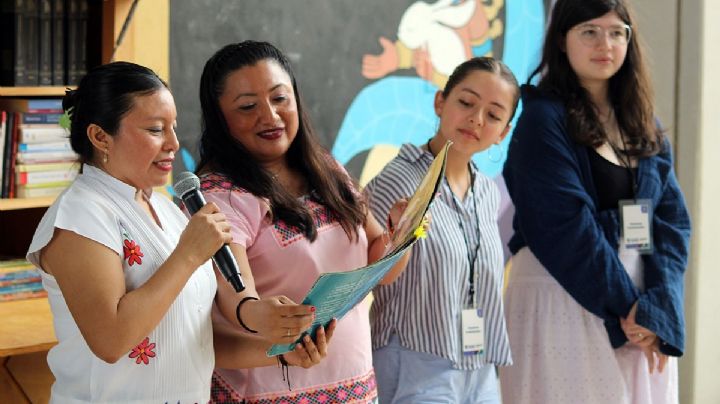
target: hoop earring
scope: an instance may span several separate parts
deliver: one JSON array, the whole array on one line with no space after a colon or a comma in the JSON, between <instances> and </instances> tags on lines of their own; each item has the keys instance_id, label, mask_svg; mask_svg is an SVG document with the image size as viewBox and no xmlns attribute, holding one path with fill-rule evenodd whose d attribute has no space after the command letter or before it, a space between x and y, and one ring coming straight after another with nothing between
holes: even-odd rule
<instances>
[{"instance_id":1,"label":"hoop earring","mask_svg":"<svg viewBox=\"0 0 720 404\"><path fill-rule=\"evenodd\" d=\"M494 144L492 147L487 150L487 154L488 158L491 163L500 163L505 155L505 149L503 145L501 144ZM497 150L496 153L491 152L494 150ZM497 156L497 159L492 157ZM497 149L495 148L497 145Z\"/></svg>"}]
</instances>

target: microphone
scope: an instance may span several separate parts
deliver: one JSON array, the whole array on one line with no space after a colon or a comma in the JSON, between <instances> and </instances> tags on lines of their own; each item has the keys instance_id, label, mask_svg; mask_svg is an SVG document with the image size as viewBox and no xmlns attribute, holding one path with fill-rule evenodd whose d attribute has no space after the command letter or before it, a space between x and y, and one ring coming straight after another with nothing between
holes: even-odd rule
<instances>
[{"instance_id":1,"label":"microphone","mask_svg":"<svg viewBox=\"0 0 720 404\"><path fill-rule=\"evenodd\" d=\"M198 177L191 172L186 171L181 173L177 177L177 181L173 187L175 192L183 201L188 211L192 215L202 208L207 203L200 190L200 181ZM211 258L224 277L234 288L238 293L244 290L245 286L240 275L238 265L228 245L224 244Z\"/></svg>"}]
</instances>

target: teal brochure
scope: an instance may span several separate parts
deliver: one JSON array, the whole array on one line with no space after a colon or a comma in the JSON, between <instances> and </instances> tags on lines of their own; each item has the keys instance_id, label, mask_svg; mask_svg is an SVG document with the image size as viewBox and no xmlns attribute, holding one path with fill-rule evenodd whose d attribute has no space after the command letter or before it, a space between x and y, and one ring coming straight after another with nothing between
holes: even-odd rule
<instances>
[{"instance_id":1,"label":"teal brochure","mask_svg":"<svg viewBox=\"0 0 720 404\"><path fill-rule=\"evenodd\" d=\"M368 294L417 240L420 237L424 237L423 222L426 213L438 190L441 179L443 178L447 153L451 143L448 142L435 159L412 197L408 202L408 206L399 221L392 239L390 251L381 259L365 267L350 271L325 273L320 275L303 301L303 305L312 305L316 307L315 320L306 333L311 335L314 339L317 328L321 325L326 325L334 318L340 319L365 298ZM267 356L274 356L292 351L297 343L301 342L302 337L290 344L275 344L267 352Z\"/></svg>"}]
</instances>

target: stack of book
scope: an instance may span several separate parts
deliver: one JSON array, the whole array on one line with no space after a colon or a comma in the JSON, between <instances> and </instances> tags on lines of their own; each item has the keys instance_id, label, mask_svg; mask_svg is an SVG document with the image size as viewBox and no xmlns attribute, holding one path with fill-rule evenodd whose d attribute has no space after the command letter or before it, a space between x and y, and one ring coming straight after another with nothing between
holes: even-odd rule
<instances>
[{"instance_id":1,"label":"stack of book","mask_svg":"<svg viewBox=\"0 0 720 404\"><path fill-rule=\"evenodd\" d=\"M0 144L4 143L2 178L2 198L25 198L57 195L68 186L77 175L79 167L77 156L71 149L68 132L58 124L63 113L60 99L27 99L5 98L0 100L0 128L5 127L3 139L0 140Z\"/></svg>"},{"instance_id":2,"label":"stack of book","mask_svg":"<svg viewBox=\"0 0 720 404\"><path fill-rule=\"evenodd\" d=\"M0 261L0 302L14 300L43 297L47 297L47 292L43 289L40 272L30 263L23 259Z\"/></svg>"}]
</instances>

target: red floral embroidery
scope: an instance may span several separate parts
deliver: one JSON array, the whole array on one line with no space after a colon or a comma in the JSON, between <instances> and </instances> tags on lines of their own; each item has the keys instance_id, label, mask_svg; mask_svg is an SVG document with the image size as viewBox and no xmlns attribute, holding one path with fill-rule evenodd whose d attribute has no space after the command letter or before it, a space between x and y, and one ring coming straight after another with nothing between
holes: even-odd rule
<instances>
[{"instance_id":1,"label":"red floral embroidery","mask_svg":"<svg viewBox=\"0 0 720 404\"><path fill-rule=\"evenodd\" d=\"M142 264L142 259L141 259L144 255L141 251L141 247L133 241L125 239L123 248L124 254L124 259L127 259L130 267L135 263Z\"/></svg>"},{"instance_id":2,"label":"red floral embroidery","mask_svg":"<svg viewBox=\"0 0 720 404\"><path fill-rule=\"evenodd\" d=\"M136 358L136 364L140 364L142 361L146 366L149 362L148 358L152 358L156 356L156 354L153 350L157 344L153 343L149 343L149 337L146 337L137 347L133 348L130 354L129 353L129 358Z\"/></svg>"}]
</instances>

